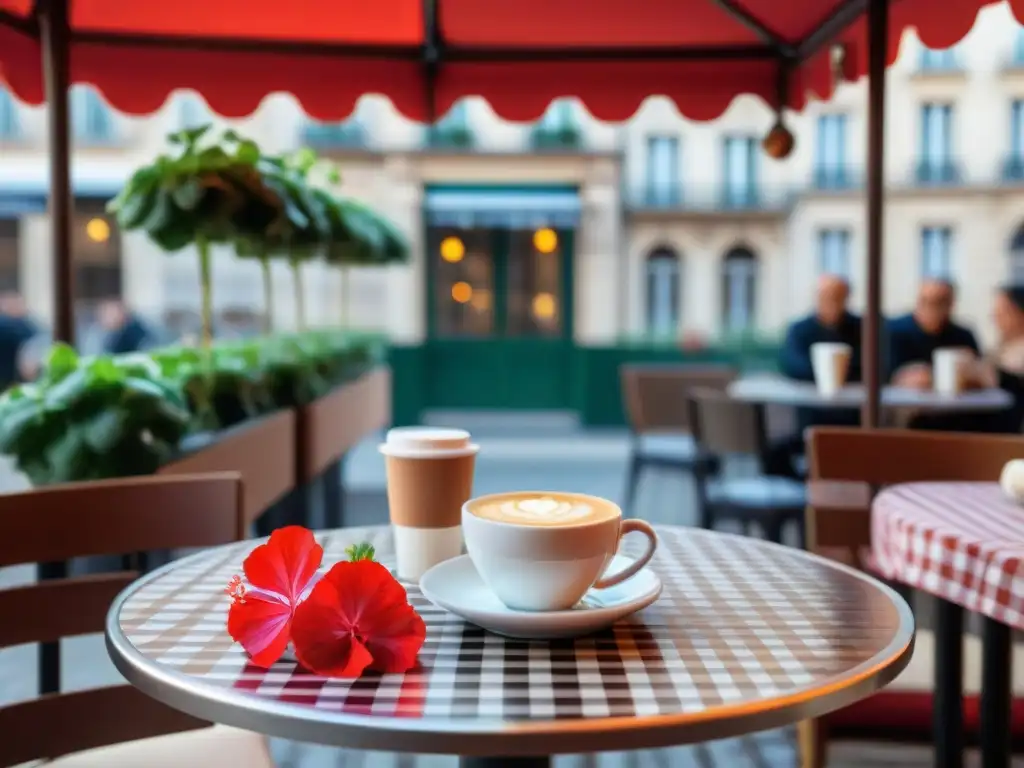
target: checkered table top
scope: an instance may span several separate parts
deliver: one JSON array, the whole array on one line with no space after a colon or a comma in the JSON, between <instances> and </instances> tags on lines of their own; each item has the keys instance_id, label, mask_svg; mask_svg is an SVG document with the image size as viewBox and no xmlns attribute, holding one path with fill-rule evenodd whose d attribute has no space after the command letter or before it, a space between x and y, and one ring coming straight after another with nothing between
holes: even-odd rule
<instances>
[{"instance_id":1,"label":"checkered table top","mask_svg":"<svg viewBox=\"0 0 1024 768\"><path fill-rule=\"evenodd\" d=\"M685 528L659 527L660 547L651 565L665 584L661 598L646 610L600 634L576 640L523 642L490 634L430 604L415 585L406 585L410 599L427 624L427 637L420 654L421 669L402 675L368 676L358 680L323 679L282 660L267 670L255 667L226 633L225 623L229 602L222 590L255 542L208 551L171 565L128 590L112 611L107 633L113 659L131 682L155 697L201 717L295 739L362 747L459 752L430 740L439 733L464 735L588 732L586 740L575 744L593 752L612 731L631 729L629 744L637 748L704 740L772 727L830 711L870 694L899 674L912 649L913 621L906 604L879 582L803 552L746 538ZM393 549L389 529L382 527L331 531L322 536L325 567L344 557L343 549L353 542L370 541L386 564ZM343 724L392 733L389 741L331 727ZM651 738L635 740L633 731L647 728ZM395 747L394 730L407 736ZM624 552L639 554L627 540Z\"/></svg>"},{"instance_id":2,"label":"checkered table top","mask_svg":"<svg viewBox=\"0 0 1024 768\"><path fill-rule=\"evenodd\" d=\"M1024 508L1007 498L997 483L943 482L900 484L879 492L872 505L872 549L873 567L886 577L920 589L1024 631Z\"/></svg>"}]
</instances>

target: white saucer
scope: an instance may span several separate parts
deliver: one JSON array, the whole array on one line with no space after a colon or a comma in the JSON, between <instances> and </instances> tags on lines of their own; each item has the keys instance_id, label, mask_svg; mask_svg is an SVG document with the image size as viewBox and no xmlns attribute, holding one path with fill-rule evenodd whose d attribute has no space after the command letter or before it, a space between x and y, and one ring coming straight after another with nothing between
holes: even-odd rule
<instances>
[{"instance_id":1,"label":"white saucer","mask_svg":"<svg viewBox=\"0 0 1024 768\"><path fill-rule=\"evenodd\" d=\"M609 589L589 591L574 609L554 612L526 612L509 609L485 585L467 554L436 565L423 575L419 585L423 595L433 603L467 621L497 634L520 639L546 639L576 637L596 632L652 604L660 595L663 583L650 568L642 568L634 577ZM609 569L613 574L634 561L622 555L615 555Z\"/></svg>"}]
</instances>

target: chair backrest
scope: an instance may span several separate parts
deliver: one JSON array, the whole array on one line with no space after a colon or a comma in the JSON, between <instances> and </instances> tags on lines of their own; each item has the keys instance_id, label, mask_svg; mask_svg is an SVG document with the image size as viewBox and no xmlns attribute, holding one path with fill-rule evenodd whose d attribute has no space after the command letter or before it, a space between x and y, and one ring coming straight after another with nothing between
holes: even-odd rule
<instances>
[{"instance_id":1,"label":"chair backrest","mask_svg":"<svg viewBox=\"0 0 1024 768\"><path fill-rule=\"evenodd\" d=\"M808 458L811 485L806 530L807 549L855 564L859 561L859 553L870 546L870 490L898 483L937 481L997 481L1004 465L1012 459L1024 457L1024 437L910 430L821 427L810 430ZM816 480L823 488L828 485L819 481L852 481L866 484L860 489L833 482L830 493L815 493Z\"/></svg>"},{"instance_id":2,"label":"chair backrest","mask_svg":"<svg viewBox=\"0 0 1024 768\"><path fill-rule=\"evenodd\" d=\"M689 391L687 398L693 435L696 442L702 449L713 454L744 454L761 457L765 448L765 420L764 409L760 405L733 399L725 391L703 388L694 388Z\"/></svg>"},{"instance_id":3,"label":"chair backrest","mask_svg":"<svg viewBox=\"0 0 1024 768\"><path fill-rule=\"evenodd\" d=\"M712 364L630 365L620 366L620 377L624 405L630 427L638 434L661 431L687 431L691 430L690 415L686 402L686 391L696 387L715 390L724 390L737 376L736 370L732 366Z\"/></svg>"},{"instance_id":4,"label":"chair backrest","mask_svg":"<svg viewBox=\"0 0 1024 768\"><path fill-rule=\"evenodd\" d=\"M126 554L161 549L211 546L243 540L246 532L241 479L235 472L204 475L131 478L56 486L0 496L0 567L28 563L67 561L75 557ZM127 685L68 693L57 693L0 708L0 766L10 766L132 740L201 727L209 724L170 709ZM138 574L121 572L62 579L0 590L0 648L29 643L55 642L62 638L103 631L106 615L112 601Z\"/></svg>"}]
</instances>

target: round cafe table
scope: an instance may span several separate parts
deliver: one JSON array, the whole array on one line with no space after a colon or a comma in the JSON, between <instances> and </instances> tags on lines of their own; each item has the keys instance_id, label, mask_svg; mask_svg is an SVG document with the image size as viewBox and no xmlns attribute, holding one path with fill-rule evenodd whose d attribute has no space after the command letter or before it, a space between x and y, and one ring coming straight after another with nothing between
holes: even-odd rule
<instances>
[{"instance_id":1,"label":"round cafe table","mask_svg":"<svg viewBox=\"0 0 1024 768\"><path fill-rule=\"evenodd\" d=\"M731 398L745 402L803 407L842 408L856 409L862 406L865 398L864 387L859 384L846 385L832 397L822 396L813 383L792 380L778 375L762 374L738 379L729 385L727 392ZM1011 408L1014 399L1008 392L997 388L967 391L955 396L942 395L931 390L921 390L887 386L881 392L881 403L885 408L927 411L990 412Z\"/></svg>"},{"instance_id":2,"label":"round cafe table","mask_svg":"<svg viewBox=\"0 0 1024 768\"><path fill-rule=\"evenodd\" d=\"M661 598L648 609L602 633L575 640L528 642L491 635L430 604L414 585L407 585L409 598L428 626L418 668L403 675L368 675L358 680L324 679L282 660L269 669L256 668L225 632L228 599L222 590L257 541L210 550L179 560L139 580L116 599L107 620L107 647L116 667L135 687L168 705L204 719L283 738L360 749L461 755L466 766L547 765L552 754L650 748L699 742L768 729L822 715L872 694L893 679L909 662L914 640L914 621L908 605L888 587L853 570L800 551L752 539L687 528L659 527L660 547L651 565L665 583ZM326 566L340 559L349 543L370 541L386 564L392 552L388 527L331 531L322 535ZM637 555L640 542L628 541L623 551Z\"/></svg>"}]
</instances>

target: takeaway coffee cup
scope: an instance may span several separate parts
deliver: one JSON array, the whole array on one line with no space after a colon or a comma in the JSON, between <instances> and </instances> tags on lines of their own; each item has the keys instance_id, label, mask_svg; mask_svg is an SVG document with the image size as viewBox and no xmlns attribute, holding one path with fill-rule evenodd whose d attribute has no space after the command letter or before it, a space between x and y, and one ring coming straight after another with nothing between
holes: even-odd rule
<instances>
[{"instance_id":1,"label":"takeaway coffee cup","mask_svg":"<svg viewBox=\"0 0 1024 768\"><path fill-rule=\"evenodd\" d=\"M811 345L811 360L815 383L820 394L826 397L834 397L846 383L852 351L848 344L834 342L820 342Z\"/></svg>"},{"instance_id":2,"label":"takeaway coffee cup","mask_svg":"<svg viewBox=\"0 0 1024 768\"><path fill-rule=\"evenodd\" d=\"M951 347L936 349L933 354L933 385L936 392L944 396L955 396L963 392L966 387L966 378L967 370L974 357L973 352L967 348Z\"/></svg>"},{"instance_id":3,"label":"takeaway coffee cup","mask_svg":"<svg viewBox=\"0 0 1024 768\"><path fill-rule=\"evenodd\" d=\"M400 579L416 581L434 565L460 555L463 543L461 522L462 506L471 497L476 455L480 447L472 443L468 432L456 429L407 427L390 429L379 449L386 459L387 495L394 538L397 570Z\"/></svg>"}]
</instances>

